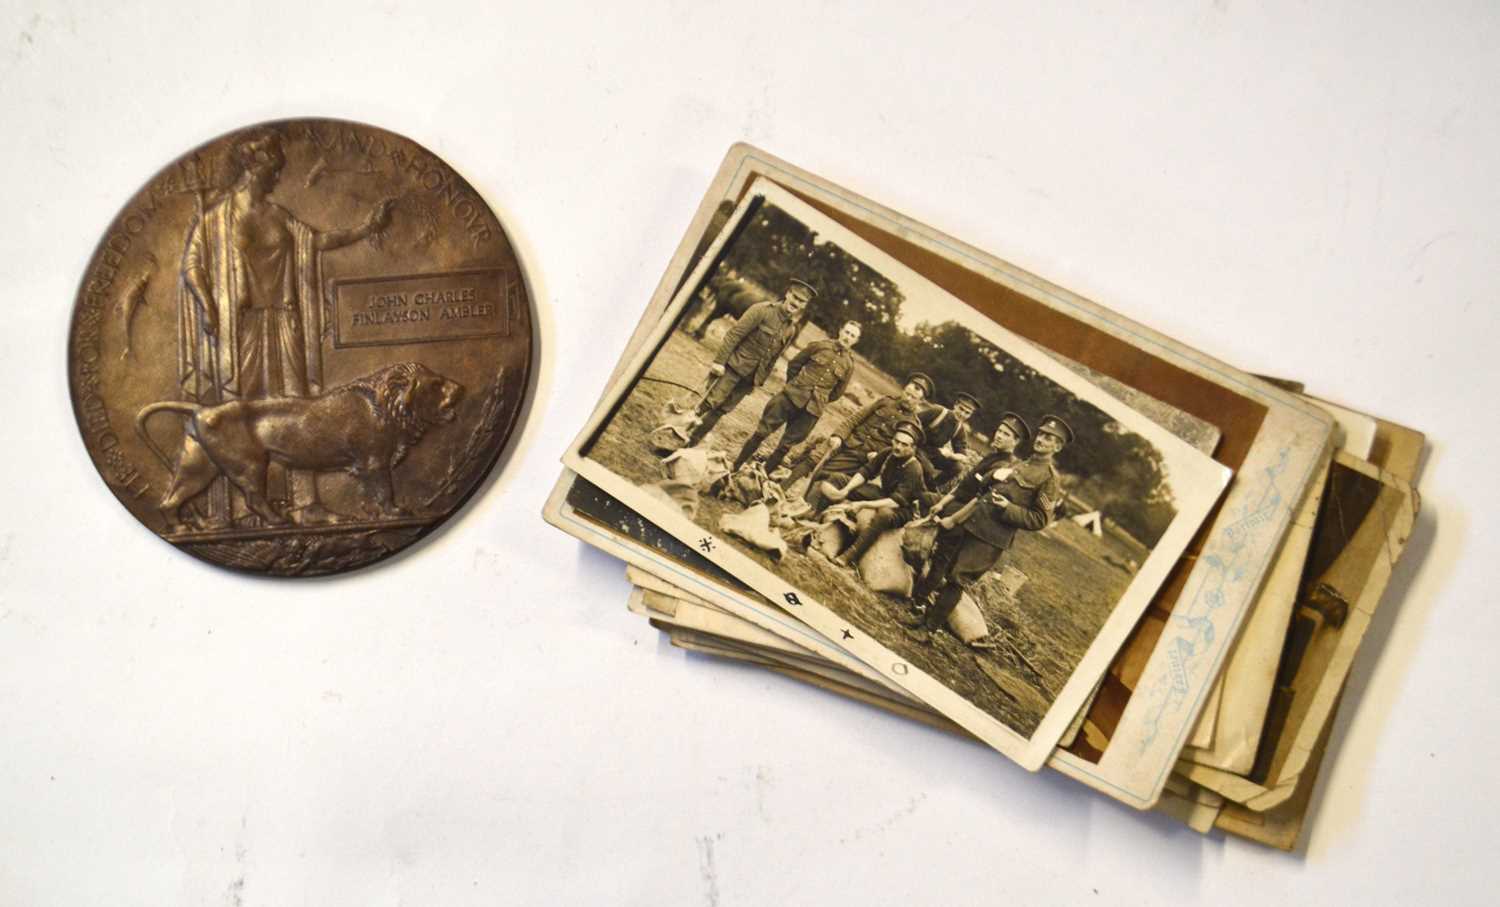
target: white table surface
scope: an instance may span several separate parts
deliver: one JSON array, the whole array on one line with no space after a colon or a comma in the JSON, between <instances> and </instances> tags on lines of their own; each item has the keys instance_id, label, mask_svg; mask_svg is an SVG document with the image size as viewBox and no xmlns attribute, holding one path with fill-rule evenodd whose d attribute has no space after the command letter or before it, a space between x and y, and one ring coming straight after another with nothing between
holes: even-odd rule
<instances>
[{"instance_id":1,"label":"white table surface","mask_svg":"<svg viewBox=\"0 0 1500 907\"><path fill-rule=\"evenodd\" d=\"M1500 183L1500 8L1488 3L918 4L907 3L409 4L0 4L0 132L3 417L0 521L0 905L660 903L1478 903L1488 895L1495 805L1497 585L1495 477ZM1290 856L1124 808L1052 773L1030 776L989 751L757 671L681 654L626 610L621 566L540 521L562 449L582 422L726 149L748 140L1240 366L1304 379L1313 392L1428 432L1421 521L1355 669L1303 852ZM130 518L95 475L70 414L64 366L68 317L83 266L118 207L160 166L197 143L242 124L301 114L366 120L422 141L465 175L500 214L525 260L539 308L541 354L535 400L498 478L439 534L393 562L339 579L282 583L235 576L173 551Z\"/></svg>"}]
</instances>

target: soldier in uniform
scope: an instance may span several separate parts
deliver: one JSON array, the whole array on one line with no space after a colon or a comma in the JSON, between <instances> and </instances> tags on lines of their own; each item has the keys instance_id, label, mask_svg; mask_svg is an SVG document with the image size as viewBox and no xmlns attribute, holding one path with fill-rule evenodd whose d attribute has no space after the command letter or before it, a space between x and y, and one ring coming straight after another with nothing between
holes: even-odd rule
<instances>
[{"instance_id":1,"label":"soldier in uniform","mask_svg":"<svg viewBox=\"0 0 1500 907\"><path fill-rule=\"evenodd\" d=\"M861 324L849 320L841 327L836 340L825 339L812 342L789 363L787 371L788 380L783 389L766 404L757 427L745 443L735 461L736 470L750 459L766 439L784 425L786 430L764 465L767 472L775 471L791 447L804 441L813 429L826 406L841 397L846 390L853 372L854 360L852 350L862 332Z\"/></svg>"},{"instance_id":2,"label":"soldier in uniform","mask_svg":"<svg viewBox=\"0 0 1500 907\"><path fill-rule=\"evenodd\" d=\"M824 460L820 472L812 477L813 483L820 477L835 477L845 479L862 468L871 454L881 451L890 445L896 425L903 420L919 423L924 400L931 398L935 391L934 381L925 374L918 372L909 376L901 394L882 396L861 409L835 430L828 441L832 448ZM815 459L807 450L784 484L788 487L798 479L811 474L817 468Z\"/></svg>"},{"instance_id":3,"label":"soldier in uniform","mask_svg":"<svg viewBox=\"0 0 1500 907\"><path fill-rule=\"evenodd\" d=\"M1062 498L1061 482L1052 458L1073 438L1073 431L1059 416L1047 415L1038 426L1031 457L1020 463L1006 457L1008 452L998 451L964 478L953 494L941 501L944 513L937 521L940 529L926 575L913 592L918 605L926 603L925 613L908 625L925 633L943 627L965 589L975 584L998 563L1001 556L1011 545L1018 530L1038 531L1049 525ZM1020 417L1007 412L995 430L997 440L1007 431L1018 438L1027 428Z\"/></svg>"},{"instance_id":4,"label":"soldier in uniform","mask_svg":"<svg viewBox=\"0 0 1500 907\"><path fill-rule=\"evenodd\" d=\"M870 456L862 469L840 482L828 481L816 484L807 497L815 510L820 510L830 502L855 501L854 510L871 509L874 515L845 550L832 559L835 565L847 568L853 566L886 530L903 525L912 518L916 504L926 489L921 465L915 451L924 436L920 426L915 420L902 420L895 426L890 446Z\"/></svg>"},{"instance_id":5,"label":"soldier in uniform","mask_svg":"<svg viewBox=\"0 0 1500 907\"><path fill-rule=\"evenodd\" d=\"M697 446L724 415L733 409L755 388L764 383L776 362L799 329L801 313L816 293L808 283L793 279L779 302L763 302L753 305L724 337L710 369L711 381L696 411L697 421L690 433L688 446Z\"/></svg>"},{"instance_id":6,"label":"soldier in uniform","mask_svg":"<svg viewBox=\"0 0 1500 907\"><path fill-rule=\"evenodd\" d=\"M979 408L978 400L969 394L961 392L957 394L951 409L933 404L923 421L926 440L918 451L929 486L937 490L958 473L964 461L963 456L968 446L970 421Z\"/></svg>"},{"instance_id":7,"label":"soldier in uniform","mask_svg":"<svg viewBox=\"0 0 1500 907\"><path fill-rule=\"evenodd\" d=\"M1015 468L1022 460L1015 451L1031 439L1031 429L1021 416L1012 412L1005 412L1000 418L992 434L990 446L992 450L973 467L956 486L933 505L932 512L938 516L950 516L957 512L963 504L978 497L987 487L997 470Z\"/></svg>"}]
</instances>

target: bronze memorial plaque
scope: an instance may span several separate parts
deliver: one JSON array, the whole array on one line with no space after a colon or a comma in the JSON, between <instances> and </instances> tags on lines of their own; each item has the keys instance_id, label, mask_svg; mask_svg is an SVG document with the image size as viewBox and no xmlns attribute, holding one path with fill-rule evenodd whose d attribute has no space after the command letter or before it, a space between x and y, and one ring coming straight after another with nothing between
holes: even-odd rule
<instances>
[{"instance_id":1,"label":"bronze memorial plaque","mask_svg":"<svg viewBox=\"0 0 1500 907\"><path fill-rule=\"evenodd\" d=\"M73 405L85 445L108 487L136 518L172 544L205 561L254 573L301 576L340 572L375 562L409 545L451 515L478 487L508 441L528 389L533 350L531 305L524 276L504 229L473 187L425 148L401 136L365 124L303 118L269 123L219 137L170 163L129 200L109 226L88 265L76 300L69 344L69 377Z\"/></svg>"}]
</instances>

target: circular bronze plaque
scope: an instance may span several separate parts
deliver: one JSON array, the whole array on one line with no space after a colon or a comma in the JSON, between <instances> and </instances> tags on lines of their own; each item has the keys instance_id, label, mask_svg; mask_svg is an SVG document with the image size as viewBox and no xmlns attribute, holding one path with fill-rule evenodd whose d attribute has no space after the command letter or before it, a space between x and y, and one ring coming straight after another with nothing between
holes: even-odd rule
<instances>
[{"instance_id":1,"label":"circular bronze plaque","mask_svg":"<svg viewBox=\"0 0 1500 907\"><path fill-rule=\"evenodd\" d=\"M84 274L74 312L68 353L72 403L87 450L110 489L138 520L175 546L212 563L256 573L305 576L344 571L375 562L409 545L453 513L479 485L507 443L529 385L533 323L525 278L501 224L472 187L426 148L371 125L305 118L264 124L220 137L171 162L131 198L104 234Z\"/></svg>"}]
</instances>

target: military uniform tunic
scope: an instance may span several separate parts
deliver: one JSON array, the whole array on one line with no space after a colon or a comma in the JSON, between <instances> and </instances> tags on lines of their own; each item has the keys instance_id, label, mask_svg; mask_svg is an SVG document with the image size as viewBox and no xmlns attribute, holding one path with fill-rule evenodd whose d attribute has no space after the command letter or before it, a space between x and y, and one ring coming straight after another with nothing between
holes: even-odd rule
<instances>
[{"instance_id":1,"label":"military uniform tunic","mask_svg":"<svg viewBox=\"0 0 1500 907\"><path fill-rule=\"evenodd\" d=\"M697 445L727 412L732 410L756 387L764 383L776 361L797 332L798 324L787 315L779 302L760 302L750 308L724 337L714 361L726 370L711 382L697 409L699 421L690 434L690 445Z\"/></svg>"},{"instance_id":2,"label":"military uniform tunic","mask_svg":"<svg viewBox=\"0 0 1500 907\"><path fill-rule=\"evenodd\" d=\"M841 397L846 390L853 372L853 354L833 340L819 340L808 344L788 365L788 382L781 392L768 401L755 430L745 443L736 460L736 468L750 459L768 436L785 424L786 429L772 454L767 459L765 466L768 472L777 468L790 449L807 438L827 405Z\"/></svg>"},{"instance_id":3,"label":"military uniform tunic","mask_svg":"<svg viewBox=\"0 0 1500 907\"><path fill-rule=\"evenodd\" d=\"M930 485L936 485L950 478L959 469L960 464L950 460L939 452L944 446L948 446L955 455L966 452L969 433L968 425L958 422L951 409L933 404L925 415L922 423L926 437L918 450Z\"/></svg>"},{"instance_id":4,"label":"military uniform tunic","mask_svg":"<svg viewBox=\"0 0 1500 907\"><path fill-rule=\"evenodd\" d=\"M926 491L923 469L916 455L900 458L889 448L869 456L858 473L866 480L849 493L848 501L874 501L889 497L897 506L876 510L842 555L851 562L856 562L886 530L905 524L912 518L915 505ZM827 505L820 487L814 487L806 498L817 512ZM845 480L830 480L836 487L845 484Z\"/></svg>"},{"instance_id":5,"label":"military uniform tunic","mask_svg":"<svg viewBox=\"0 0 1500 907\"><path fill-rule=\"evenodd\" d=\"M906 397L899 395L887 395L877 399L852 415L834 434L844 439L844 449L861 449L867 453L877 451L889 446L897 424L903 421L920 421L921 404L908 401Z\"/></svg>"},{"instance_id":6,"label":"military uniform tunic","mask_svg":"<svg viewBox=\"0 0 1500 907\"><path fill-rule=\"evenodd\" d=\"M998 462L986 469L987 458L961 481L955 492L955 502L979 499L978 506L960 526L968 535L1002 550L1010 546L1018 529L1037 531L1049 524L1063 496L1059 474L1052 459L1033 458L1024 461ZM1002 506L992 499L997 492L1010 502Z\"/></svg>"},{"instance_id":7,"label":"military uniform tunic","mask_svg":"<svg viewBox=\"0 0 1500 907\"><path fill-rule=\"evenodd\" d=\"M824 339L810 343L788 364L788 382L783 392L792 403L816 416L822 414L826 405L840 398L847 389L853 372L854 358L852 352L833 340Z\"/></svg>"},{"instance_id":8,"label":"military uniform tunic","mask_svg":"<svg viewBox=\"0 0 1500 907\"><path fill-rule=\"evenodd\" d=\"M871 456L859 473L866 480L850 497L857 500L877 500L881 498L891 498L897 505L895 511L901 523L911 518L912 509L926 489L920 465L914 456L903 459L897 457L890 448Z\"/></svg>"},{"instance_id":9,"label":"military uniform tunic","mask_svg":"<svg viewBox=\"0 0 1500 907\"><path fill-rule=\"evenodd\" d=\"M919 421L921 404L911 402L901 395L889 395L878 398L855 413L832 433L842 439L842 444L825 462L823 472L825 476L847 478L864 466L869 455L889 447L897 425L903 421ZM810 474L815 464L815 457L807 456L798 465L791 480Z\"/></svg>"},{"instance_id":10,"label":"military uniform tunic","mask_svg":"<svg viewBox=\"0 0 1500 907\"><path fill-rule=\"evenodd\" d=\"M764 383L775 363L795 334L797 325L785 312L780 303L767 301L754 305L741 317L725 336L715 357L715 363L725 366L726 372L750 379L756 387Z\"/></svg>"},{"instance_id":11,"label":"military uniform tunic","mask_svg":"<svg viewBox=\"0 0 1500 907\"><path fill-rule=\"evenodd\" d=\"M963 522L939 533L927 574L913 592L919 601L935 594L935 601L929 606L925 622L931 630L941 626L956 605L964 588L972 586L997 564L1003 552L1011 546L1018 530L1037 531L1049 525L1062 498L1061 480L1052 459L1035 457L1018 462L1009 454L991 454L961 480L945 515L953 515L970 501L978 500L976 507ZM1003 496L1008 503L996 503L995 494Z\"/></svg>"}]
</instances>

